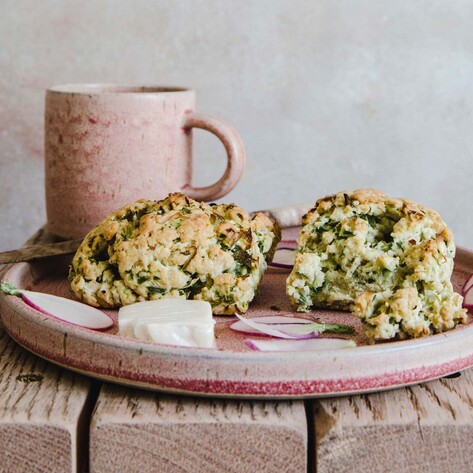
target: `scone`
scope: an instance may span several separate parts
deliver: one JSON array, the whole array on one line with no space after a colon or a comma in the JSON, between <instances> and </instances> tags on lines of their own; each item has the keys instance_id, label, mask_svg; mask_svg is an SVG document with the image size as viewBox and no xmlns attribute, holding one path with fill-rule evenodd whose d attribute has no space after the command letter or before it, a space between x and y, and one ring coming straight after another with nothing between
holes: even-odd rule
<instances>
[{"instance_id":1,"label":"scone","mask_svg":"<svg viewBox=\"0 0 473 473\"><path fill-rule=\"evenodd\" d=\"M462 297L454 292L450 280L455 252L455 248L451 232L436 212L408 200L391 198L376 190L359 190L349 193L339 193L318 200L315 205L303 218L294 267L286 283L286 289L293 305L300 311L306 311L312 307L333 308L353 311L363 321L367 334L374 340L414 337L445 331L466 320L466 311L462 309Z\"/></svg>"},{"instance_id":2,"label":"scone","mask_svg":"<svg viewBox=\"0 0 473 473\"><path fill-rule=\"evenodd\" d=\"M195 201L177 192L158 202L142 200L128 205L109 216L87 235L74 257L70 270L71 287L80 300L97 307L114 308L136 302L170 297L205 300L212 304L214 314L225 314L242 313L246 311L280 238L280 231L276 223L260 212L252 218L244 210L233 204L208 204Z\"/></svg>"}]
</instances>

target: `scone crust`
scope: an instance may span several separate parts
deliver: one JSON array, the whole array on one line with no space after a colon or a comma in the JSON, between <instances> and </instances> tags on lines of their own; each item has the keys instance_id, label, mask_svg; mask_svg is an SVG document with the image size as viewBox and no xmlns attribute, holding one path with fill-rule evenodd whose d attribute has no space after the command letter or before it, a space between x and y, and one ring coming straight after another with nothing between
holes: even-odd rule
<instances>
[{"instance_id":1,"label":"scone crust","mask_svg":"<svg viewBox=\"0 0 473 473\"><path fill-rule=\"evenodd\" d=\"M293 305L301 312L313 307L333 308L354 311L363 321L370 337L377 339L416 337L449 329L466 320L466 313L461 307L461 297L454 293L450 283L455 252L452 233L436 211L406 199L390 197L376 189L362 189L351 192L341 192L319 199L302 220L303 225L298 240L298 250L293 270L287 280L286 289ZM413 287L419 299L418 328L399 313L395 307L405 307L400 302L401 296L408 297L411 302L415 299L411 291L395 292ZM382 309L378 293L384 293L384 305ZM383 317L376 318L379 310L385 310ZM442 303L435 302L435 294L442 299Z\"/></svg>"},{"instance_id":2,"label":"scone crust","mask_svg":"<svg viewBox=\"0 0 473 473\"><path fill-rule=\"evenodd\" d=\"M211 205L193 200L182 194L176 193L159 202L142 200L128 205L110 215L87 235L73 259L70 271L71 288L80 300L97 307L114 308L140 301L172 297L206 300L211 303L215 314L245 313L254 295L262 276L280 238L280 231L277 224L263 214L257 214L252 218L242 209L234 204Z\"/></svg>"}]
</instances>

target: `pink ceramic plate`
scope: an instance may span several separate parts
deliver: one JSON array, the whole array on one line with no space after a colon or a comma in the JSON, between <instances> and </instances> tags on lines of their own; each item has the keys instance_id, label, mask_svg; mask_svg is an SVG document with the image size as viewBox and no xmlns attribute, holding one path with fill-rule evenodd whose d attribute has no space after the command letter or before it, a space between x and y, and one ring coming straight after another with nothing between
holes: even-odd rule
<instances>
[{"instance_id":1,"label":"pink ceramic plate","mask_svg":"<svg viewBox=\"0 0 473 473\"><path fill-rule=\"evenodd\" d=\"M26 305L19 297L1 295L0 302L2 321L9 334L22 346L41 357L78 372L109 381L156 390L187 394L252 398L291 398L332 396L389 389L433 379L473 366L473 326L468 324L446 333L420 339L371 345L367 345L358 320L348 313L323 311L315 311L309 314L325 321L350 324L356 328L355 339L359 345L355 348L320 352L274 353L252 351L243 343L246 336L228 329L235 317L218 317L216 328L218 350L183 348L136 341L116 336L117 327L101 333L75 326L44 315ZM5 276L5 280L19 287L73 298L66 278L67 260L30 264L21 263L11 268ZM292 313L284 292L284 283L287 273L269 270L264 278L259 295L253 304L248 316ZM473 273L473 253L459 249L457 255L453 280L455 288L459 290L469 274ZM117 311L109 311L116 318Z\"/></svg>"}]
</instances>

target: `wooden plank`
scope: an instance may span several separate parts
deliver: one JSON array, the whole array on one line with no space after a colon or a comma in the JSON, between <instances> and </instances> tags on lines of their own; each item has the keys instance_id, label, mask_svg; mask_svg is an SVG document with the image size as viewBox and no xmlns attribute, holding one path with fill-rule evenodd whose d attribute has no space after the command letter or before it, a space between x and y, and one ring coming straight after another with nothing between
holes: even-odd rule
<instances>
[{"instance_id":1,"label":"wooden plank","mask_svg":"<svg viewBox=\"0 0 473 473\"><path fill-rule=\"evenodd\" d=\"M91 423L90 446L90 473L104 473L121 471L146 473L150 472L215 473L302 472L306 470L307 458L307 435L305 409L302 402L245 401L217 400L169 396L103 384Z\"/></svg>"},{"instance_id":2,"label":"wooden plank","mask_svg":"<svg viewBox=\"0 0 473 473\"><path fill-rule=\"evenodd\" d=\"M90 415L95 397L90 380L57 367L29 353L17 345L6 333L0 325L0 473L21 473L32 472L51 473L80 472L86 467L88 447L88 432ZM40 230L28 243L54 241L53 237Z\"/></svg>"},{"instance_id":3,"label":"wooden plank","mask_svg":"<svg viewBox=\"0 0 473 473\"><path fill-rule=\"evenodd\" d=\"M316 473L352 473L377 471L403 473L441 473L471 471L473 460L473 452L468 443L473 434L473 370L466 370L460 377L444 379L388 392L314 401Z\"/></svg>"},{"instance_id":4,"label":"wooden plank","mask_svg":"<svg viewBox=\"0 0 473 473\"><path fill-rule=\"evenodd\" d=\"M50 472L62 473L83 471L87 458L87 439L88 421L91 409L91 382L84 377L68 372L42 360L22 349L0 327L0 473Z\"/></svg>"}]
</instances>

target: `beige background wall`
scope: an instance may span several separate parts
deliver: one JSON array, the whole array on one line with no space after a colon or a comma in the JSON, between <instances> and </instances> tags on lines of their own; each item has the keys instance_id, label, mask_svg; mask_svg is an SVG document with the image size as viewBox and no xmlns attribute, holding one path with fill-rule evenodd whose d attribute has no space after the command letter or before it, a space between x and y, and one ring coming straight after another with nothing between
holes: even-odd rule
<instances>
[{"instance_id":1,"label":"beige background wall","mask_svg":"<svg viewBox=\"0 0 473 473\"><path fill-rule=\"evenodd\" d=\"M240 131L247 148L249 162L242 184L225 199L235 201L249 210L311 200L334 191L370 186L435 207L453 228L458 244L473 247L473 220L470 203L473 198L473 0L290 0L136 0L65 1L57 0L0 0L0 250L15 248L45 220L43 189L43 90L53 84L79 82L155 83L191 86L198 91L198 110L226 118ZM196 132L196 182L203 185L218 177L224 166L223 151L218 141L202 132Z\"/></svg>"}]
</instances>

